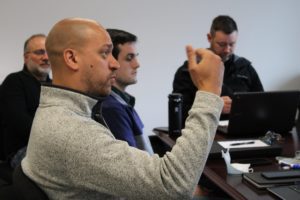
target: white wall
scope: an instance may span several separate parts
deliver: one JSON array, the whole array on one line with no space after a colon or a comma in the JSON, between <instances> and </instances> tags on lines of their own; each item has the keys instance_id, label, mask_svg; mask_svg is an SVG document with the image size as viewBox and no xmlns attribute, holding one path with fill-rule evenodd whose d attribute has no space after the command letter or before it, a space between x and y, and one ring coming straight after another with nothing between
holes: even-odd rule
<instances>
[{"instance_id":1,"label":"white wall","mask_svg":"<svg viewBox=\"0 0 300 200\"><path fill-rule=\"evenodd\" d=\"M124 29L135 34L139 37L139 57L141 65L138 76L139 83L128 88L130 93L136 96L137 100L136 108L145 124L145 132L149 134L155 126L167 126L167 95L171 92L173 76L176 70L186 58L184 48L186 44L191 44L196 47L207 47L206 34L209 30L212 19L218 14L229 14L237 21L240 33L236 53L251 60L259 74L266 90L279 90L300 89L300 61L299 57L300 33L300 11L300 0L254 0L250 1L228 0L163 0L153 0L149 1L143 0L88 0L84 1L68 0L28 0L24 1L10 0L1 0L0 5L0 56L0 83L10 73L21 69L23 63L22 56L22 51L24 40L32 34L41 32L47 34L50 29L58 20L68 17L83 17L95 19L108 28L115 28Z\"/></svg>"}]
</instances>

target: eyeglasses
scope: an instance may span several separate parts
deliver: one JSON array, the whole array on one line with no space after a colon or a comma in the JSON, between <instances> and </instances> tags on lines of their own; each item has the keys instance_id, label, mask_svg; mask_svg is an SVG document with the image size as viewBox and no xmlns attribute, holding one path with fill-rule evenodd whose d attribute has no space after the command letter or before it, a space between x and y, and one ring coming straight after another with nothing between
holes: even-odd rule
<instances>
[{"instance_id":1,"label":"eyeglasses","mask_svg":"<svg viewBox=\"0 0 300 200\"><path fill-rule=\"evenodd\" d=\"M47 54L46 50L44 49L37 49L37 50L25 52L28 53L32 53L36 55L43 55Z\"/></svg>"}]
</instances>

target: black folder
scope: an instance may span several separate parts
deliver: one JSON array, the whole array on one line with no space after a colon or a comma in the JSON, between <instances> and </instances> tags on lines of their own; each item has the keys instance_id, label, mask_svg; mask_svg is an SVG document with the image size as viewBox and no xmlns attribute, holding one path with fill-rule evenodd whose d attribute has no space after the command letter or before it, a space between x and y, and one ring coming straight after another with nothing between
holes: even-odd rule
<instances>
[{"instance_id":1,"label":"black folder","mask_svg":"<svg viewBox=\"0 0 300 200\"><path fill-rule=\"evenodd\" d=\"M262 176L262 172L253 172L255 173L251 173L243 174L243 179L250 183L256 187L260 189L274 187L274 186L289 185L295 184L295 182L299 182L300 181L300 177L299 176L286 178L281 178L269 179ZM289 171L292 173L295 171L293 170ZM277 171L275 172L280 173L280 171ZM286 174L286 171L285 172Z\"/></svg>"}]
</instances>

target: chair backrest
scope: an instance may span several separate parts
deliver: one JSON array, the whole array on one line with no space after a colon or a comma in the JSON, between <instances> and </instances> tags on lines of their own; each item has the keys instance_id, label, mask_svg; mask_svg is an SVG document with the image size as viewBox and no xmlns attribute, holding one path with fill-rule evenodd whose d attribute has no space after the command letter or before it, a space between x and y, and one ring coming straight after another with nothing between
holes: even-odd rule
<instances>
[{"instance_id":1,"label":"chair backrest","mask_svg":"<svg viewBox=\"0 0 300 200\"><path fill-rule=\"evenodd\" d=\"M1 96L2 92L1 93L2 88L0 84L0 160L5 160L4 149L3 144L3 140L2 125L3 127L2 122L2 112L1 108L2 108L1 104L2 104Z\"/></svg>"},{"instance_id":2,"label":"chair backrest","mask_svg":"<svg viewBox=\"0 0 300 200\"><path fill-rule=\"evenodd\" d=\"M25 175L20 165L15 170L13 176L13 184L15 188L20 194L24 200L48 200L48 198L46 194L29 178Z\"/></svg>"},{"instance_id":3,"label":"chair backrest","mask_svg":"<svg viewBox=\"0 0 300 200\"><path fill-rule=\"evenodd\" d=\"M7 183L12 184L12 181L13 169L10 165L10 163L6 161L1 161L0 164L0 179L5 180Z\"/></svg>"}]
</instances>

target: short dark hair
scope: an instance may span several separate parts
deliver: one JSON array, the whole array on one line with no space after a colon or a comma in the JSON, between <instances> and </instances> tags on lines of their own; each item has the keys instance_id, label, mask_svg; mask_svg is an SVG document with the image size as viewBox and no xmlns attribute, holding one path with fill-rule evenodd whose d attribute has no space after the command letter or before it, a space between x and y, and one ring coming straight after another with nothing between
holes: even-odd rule
<instances>
[{"instance_id":1,"label":"short dark hair","mask_svg":"<svg viewBox=\"0 0 300 200\"><path fill-rule=\"evenodd\" d=\"M107 33L108 32L110 36L114 47L112 53L112 54L116 60L117 59L120 52L120 49L118 47L119 44L123 44L129 42L137 42L137 36L134 35L134 34L127 32L123 30L113 29L107 29Z\"/></svg>"},{"instance_id":2,"label":"short dark hair","mask_svg":"<svg viewBox=\"0 0 300 200\"><path fill-rule=\"evenodd\" d=\"M31 36L25 41L24 46L24 52L25 54L28 50L28 45L31 40L35 38L40 37L46 38L46 35L41 33L37 33L39 34L35 34Z\"/></svg>"},{"instance_id":3,"label":"short dark hair","mask_svg":"<svg viewBox=\"0 0 300 200\"><path fill-rule=\"evenodd\" d=\"M221 31L225 33L226 34L230 34L235 31L238 31L238 28L236 23L230 16L226 15L220 15L215 18L214 19L211 26L210 33L213 37L214 36L216 31Z\"/></svg>"}]
</instances>

